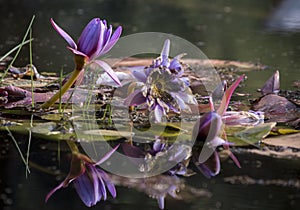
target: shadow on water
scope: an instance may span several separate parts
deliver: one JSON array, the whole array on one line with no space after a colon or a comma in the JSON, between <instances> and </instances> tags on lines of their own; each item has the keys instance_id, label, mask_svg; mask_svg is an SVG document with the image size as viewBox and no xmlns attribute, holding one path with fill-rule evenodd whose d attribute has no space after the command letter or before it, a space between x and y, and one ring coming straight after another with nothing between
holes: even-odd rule
<instances>
[{"instance_id":1,"label":"shadow on water","mask_svg":"<svg viewBox=\"0 0 300 210\"><path fill-rule=\"evenodd\" d=\"M156 31L174 34L190 41L199 47L209 58L259 62L272 67L264 72L253 72L247 73L248 81L244 91L254 93L276 69L280 70L283 89L291 89L292 82L299 78L300 58L300 34L298 30L287 30L278 24L269 23L278 19L278 9L282 8L283 1L268 0L264 1L255 1L251 0L243 1L199 1L195 0L181 1L177 0L153 1L122 0L118 1L108 0L91 1L77 0L56 1L13 0L0 3L0 20L1 24L0 43L0 54L3 54L20 42L21 38L32 15L37 15L33 30L34 44L33 42L34 62L40 71L49 71L58 72L62 65L69 72L73 67L73 60L66 48L66 43L53 31L48 20L52 17L74 37L78 37L84 25L93 17L105 18L114 25L124 25L124 35L140 32L151 31ZM212 193L212 197L206 198L188 199L184 201L167 198L166 203L166 209L262 209L298 209L300 202L300 167L299 160L279 159L251 154L236 153L242 165L241 169L236 168L233 163L227 160L223 162L221 174L214 179L207 179L200 174L185 179L186 184L198 188L203 188ZM0 179L0 203L1 209L22 209L26 210L41 209L82 209L86 208L72 188L67 188L60 191L46 204L44 202L45 196L58 181L51 175L32 168L31 173L26 180L25 173L25 168L9 137L4 132L1 136L0 166L1 170ZM118 195L117 199L99 203L96 208L111 209L158 209L156 199L151 199L145 194L125 187L118 187ZM57 161L57 154L55 150L49 151L39 139L34 139L31 151L31 161L37 161L46 164ZM25 47L15 65L22 66L28 64L28 55ZM15 135L16 139L20 142L27 142L27 136ZM58 170L58 162L50 170ZM26 145L22 143L22 151L26 151ZM62 158L61 163L63 168L69 166L64 166ZM252 179L245 180L246 175Z\"/></svg>"}]
</instances>

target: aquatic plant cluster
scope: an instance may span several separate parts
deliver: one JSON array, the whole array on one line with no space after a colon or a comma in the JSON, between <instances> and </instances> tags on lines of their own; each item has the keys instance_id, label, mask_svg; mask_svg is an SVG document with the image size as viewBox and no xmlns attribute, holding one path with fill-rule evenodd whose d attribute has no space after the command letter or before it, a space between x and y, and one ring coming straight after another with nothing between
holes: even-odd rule
<instances>
[{"instance_id":1,"label":"aquatic plant cluster","mask_svg":"<svg viewBox=\"0 0 300 210\"><path fill-rule=\"evenodd\" d=\"M197 101L189 86L189 78L183 76L186 66L182 63L181 59L185 54L178 55L173 58L169 58L170 44L170 40L166 40L163 46L160 56L152 62L150 66L135 68L130 69L135 80L131 84L131 92L124 101L124 104L133 108L143 107L149 110L149 113L153 113L154 122L159 123L167 120L165 119L171 112L179 114L183 111L190 112L190 105L196 105ZM220 137L224 132L222 129L223 125L221 116L225 111L228 105L231 94L243 77L243 75L238 81L233 88L229 89L229 94L225 94L224 99L224 104L220 107L221 113L218 113L213 110L201 116L195 125L193 133L193 137L196 141L195 146L189 151L179 150L172 161L176 161L177 165L167 172L170 176L178 176L188 174L188 165L187 159L191 159L196 166L205 176L210 177L217 175L220 171L220 162L216 148L222 146L228 150L230 143ZM103 65L104 62L96 59L110 50L120 37L121 31L119 26L112 36L112 25L108 29L106 21L96 18L89 22L83 31L77 43L51 19L51 22L56 31L66 40L69 45L68 48L74 53L77 75L69 77L67 83L74 84L79 74L78 72L82 73L86 64L93 62L101 66L116 83L121 85L117 76L108 65ZM116 197L116 191L114 186L108 175L96 166L108 158L117 149L115 148L96 164L86 156L78 152L72 152L72 157L70 173L64 181L50 192L46 198L46 202L58 189L68 186L69 182L73 182L76 190L82 201L88 206L92 206L102 199L107 200L106 186L113 197ZM122 143L122 148L125 154L129 154L134 157L143 157L155 156L168 151L175 145L171 146L159 137L156 137L152 150L145 151L138 147L128 143ZM157 196L158 203L160 208L164 208L164 196ZM202 157L200 152L207 149L210 153L207 157ZM239 163L230 151L230 155L236 164L240 167ZM175 197L176 189L172 189L169 194ZM44 105L43 108L48 108L50 105Z\"/></svg>"},{"instance_id":2,"label":"aquatic plant cluster","mask_svg":"<svg viewBox=\"0 0 300 210\"><path fill-rule=\"evenodd\" d=\"M232 94L244 78L243 74L227 88L220 84L221 88L215 89L223 94L223 98L218 106L214 103L211 95L207 96L209 111L201 112L192 127L192 133L190 141L194 141L192 146L168 142L167 137L154 135L153 140L144 147L141 143L136 144L131 141L119 142L99 160L95 161L83 153L76 142L71 140L67 141L72 154L70 170L66 178L46 195L46 203L56 191L73 183L75 189L83 203L89 207L96 205L100 200L107 200L109 193L114 199L118 195L115 186L116 177L102 169L100 165L110 159L117 150L131 158L142 159L142 163L135 162L143 171L148 172L157 166L157 160L171 151L176 151L164 161L175 163L173 167L163 173L160 178L166 181L154 190L142 189L157 200L159 208L164 210L166 194L178 199L177 192L179 188L179 176L189 176L195 172L190 168L195 168L209 179L220 173L220 163L219 150L223 150L233 161L238 168L242 166L229 148L234 144L228 141L225 129L226 125L240 125L255 126L263 123L263 114L259 112L251 112L227 111ZM127 85L128 95L123 98L122 105L128 107L128 111L137 110L146 110L149 120L155 124L168 123L175 114L180 122L180 113L192 113L192 107L198 107L198 103L191 89L189 78L186 74L187 66L183 61L184 52L172 58L170 56L170 49L171 43L168 38L162 45L162 49L159 57L153 60L151 65L128 68L126 72L132 80ZM35 93L35 102L44 102L40 108L46 112L58 99L62 100L72 86L79 86L89 65L94 64L103 69L117 86L122 86L122 80L109 64L98 58L109 52L119 40L122 30L121 26L117 27L114 33L112 25L108 25L106 21L99 18L94 18L87 24L77 42L66 32L51 19L50 21L53 27L68 44L68 48L72 53L75 59L75 68L72 74L63 81L59 91L54 94L47 95L42 93ZM33 92L28 91L18 87L9 86L0 88L0 96L7 104L9 99L14 98L21 99L18 103L28 104L32 103ZM155 184L151 178L146 179L141 182ZM15 106L15 100L10 106ZM180 128L176 128L180 134Z\"/></svg>"}]
</instances>

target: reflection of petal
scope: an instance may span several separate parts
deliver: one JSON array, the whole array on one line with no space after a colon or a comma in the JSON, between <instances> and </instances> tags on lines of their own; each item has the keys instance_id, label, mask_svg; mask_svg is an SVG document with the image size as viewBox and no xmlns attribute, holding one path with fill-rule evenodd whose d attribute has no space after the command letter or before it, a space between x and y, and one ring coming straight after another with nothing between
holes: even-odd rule
<instances>
[{"instance_id":1,"label":"reflection of petal","mask_svg":"<svg viewBox=\"0 0 300 210\"><path fill-rule=\"evenodd\" d=\"M111 157L112 154L118 149L119 145L119 144L111 150L102 157L99 161L94 164L95 165L100 165L101 164Z\"/></svg>"},{"instance_id":2,"label":"reflection of petal","mask_svg":"<svg viewBox=\"0 0 300 210\"><path fill-rule=\"evenodd\" d=\"M95 201L94 190L92 183L90 179L87 175L88 174L83 174L83 175L74 180L74 185L77 192L82 201L84 202L86 206L91 207L91 206L96 204L97 201Z\"/></svg>"},{"instance_id":3,"label":"reflection of petal","mask_svg":"<svg viewBox=\"0 0 300 210\"><path fill-rule=\"evenodd\" d=\"M204 163L196 164L197 168L208 178L212 178L210 177L215 176L220 173L220 161L218 155L218 154L215 150L213 153Z\"/></svg>"},{"instance_id":4,"label":"reflection of petal","mask_svg":"<svg viewBox=\"0 0 300 210\"><path fill-rule=\"evenodd\" d=\"M157 199L158 205L160 209L164 209L164 204L165 196L159 196Z\"/></svg>"},{"instance_id":5,"label":"reflection of petal","mask_svg":"<svg viewBox=\"0 0 300 210\"><path fill-rule=\"evenodd\" d=\"M104 181L106 186L113 198L117 197L116 196L116 191L115 186L108 176L105 172L99 169L96 169L98 173L102 178Z\"/></svg>"},{"instance_id":6,"label":"reflection of petal","mask_svg":"<svg viewBox=\"0 0 300 210\"><path fill-rule=\"evenodd\" d=\"M47 202L52 195L58 190L64 186L64 181L61 183L56 187L50 191L47 195L45 199L45 202Z\"/></svg>"}]
</instances>

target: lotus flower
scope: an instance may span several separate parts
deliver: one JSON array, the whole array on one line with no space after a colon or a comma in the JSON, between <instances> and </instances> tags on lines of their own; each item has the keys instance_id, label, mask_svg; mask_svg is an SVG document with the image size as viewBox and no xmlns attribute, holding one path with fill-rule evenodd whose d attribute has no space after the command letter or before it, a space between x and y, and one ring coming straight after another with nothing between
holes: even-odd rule
<instances>
[{"instance_id":1,"label":"lotus flower","mask_svg":"<svg viewBox=\"0 0 300 210\"><path fill-rule=\"evenodd\" d=\"M50 197L58 190L63 187L67 187L72 181L76 190L79 196L86 206L90 207L94 205L102 199L105 200L107 199L107 192L106 187L114 199L116 196L116 190L114 185L109 178L109 176L102 170L95 165L97 165L102 163L108 159L118 147L118 145L108 153L99 161L95 163L88 157L78 152L72 152L72 158L70 171L68 175L65 180L47 194L45 201L47 202Z\"/></svg>"},{"instance_id":2,"label":"lotus flower","mask_svg":"<svg viewBox=\"0 0 300 210\"><path fill-rule=\"evenodd\" d=\"M67 33L55 23L53 19L51 19L51 23L55 30L66 40L69 45L68 48L72 51L75 56L75 62L76 66L74 71L63 86L60 92L53 96L49 101L42 105L42 108L49 108L59 98L60 94L64 94L76 81L78 78L83 77L84 68L86 64L94 63L103 68L108 75L119 85L121 84L118 78L115 74L111 67L105 62L100 60L96 60L99 56L103 55L109 51L115 44L118 40L121 34L122 30L121 26L118 27L114 33L112 33L112 26L107 27L107 22L98 18L93 18L87 25L84 29L79 39L77 45L75 42L68 33Z\"/></svg>"},{"instance_id":3,"label":"lotus flower","mask_svg":"<svg viewBox=\"0 0 300 210\"><path fill-rule=\"evenodd\" d=\"M162 122L162 117L166 115L171 111L178 113L183 110L189 110L188 104L195 104L197 103L188 85L188 78L184 77L181 77L184 71L184 67L179 60L184 54L181 54L175 57L170 61L169 56L170 41L166 40L159 58L153 61L153 64L142 69L135 69L131 72L137 81L136 86L141 87L133 92L125 99L125 105L132 106L138 106L144 104L146 104L149 110L154 112L155 122Z\"/></svg>"}]
</instances>

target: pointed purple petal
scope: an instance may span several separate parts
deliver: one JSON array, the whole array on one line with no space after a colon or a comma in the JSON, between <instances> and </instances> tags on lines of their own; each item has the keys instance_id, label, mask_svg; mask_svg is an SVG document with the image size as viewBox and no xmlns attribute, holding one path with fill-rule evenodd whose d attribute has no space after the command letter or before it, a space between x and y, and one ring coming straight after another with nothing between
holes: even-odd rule
<instances>
[{"instance_id":1,"label":"pointed purple petal","mask_svg":"<svg viewBox=\"0 0 300 210\"><path fill-rule=\"evenodd\" d=\"M93 165L100 165L101 164L110 158L113 153L118 149L119 145L119 144L111 150L106 154L97 162Z\"/></svg>"},{"instance_id":2,"label":"pointed purple petal","mask_svg":"<svg viewBox=\"0 0 300 210\"><path fill-rule=\"evenodd\" d=\"M266 95L272 93L278 93L280 89L279 78L279 72L278 70L269 78L261 89L261 91L262 95Z\"/></svg>"},{"instance_id":3,"label":"pointed purple petal","mask_svg":"<svg viewBox=\"0 0 300 210\"><path fill-rule=\"evenodd\" d=\"M87 163L87 168L89 168L92 181L91 179L91 181L93 185L93 191L94 201L92 205L94 205L101 199L102 195L99 191L101 187L99 182L97 170L95 166L88 164Z\"/></svg>"},{"instance_id":4,"label":"pointed purple petal","mask_svg":"<svg viewBox=\"0 0 300 210\"><path fill-rule=\"evenodd\" d=\"M203 163L198 164L200 165L196 165L199 170L208 178L210 178L219 174L220 170L220 160L216 151L214 151L214 153L210 156L208 160L207 160Z\"/></svg>"},{"instance_id":5,"label":"pointed purple petal","mask_svg":"<svg viewBox=\"0 0 300 210\"><path fill-rule=\"evenodd\" d=\"M107 52L111 50L111 49L116 43L119 39L121 35L122 31L122 27L120 25L115 31L108 41L108 43L102 50L99 56L106 54Z\"/></svg>"},{"instance_id":6,"label":"pointed purple petal","mask_svg":"<svg viewBox=\"0 0 300 210\"><path fill-rule=\"evenodd\" d=\"M181 58L187 54L185 53L181 53L183 54L180 54L176 56L171 60L170 64L169 69L173 69L177 71L177 76L181 76L183 73L183 69L181 64L180 61Z\"/></svg>"},{"instance_id":7,"label":"pointed purple petal","mask_svg":"<svg viewBox=\"0 0 300 210\"><path fill-rule=\"evenodd\" d=\"M98 51L102 44L102 39L104 31L103 30L103 25L100 19L99 18L95 18L91 20L84 29L78 41L78 51L79 51L85 54L92 59L92 56Z\"/></svg>"},{"instance_id":8,"label":"pointed purple petal","mask_svg":"<svg viewBox=\"0 0 300 210\"><path fill-rule=\"evenodd\" d=\"M77 49L77 46L73 39L61 28L56 24L52 18L51 19L50 21L55 30L65 39L71 48L76 49Z\"/></svg>"},{"instance_id":9,"label":"pointed purple petal","mask_svg":"<svg viewBox=\"0 0 300 210\"><path fill-rule=\"evenodd\" d=\"M128 96L127 97L124 101L124 105L127 106L137 106L142 104L146 102L146 99L142 93L141 90L135 90L133 93Z\"/></svg>"},{"instance_id":10,"label":"pointed purple petal","mask_svg":"<svg viewBox=\"0 0 300 210\"><path fill-rule=\"evenodd\" d=\"M229 155L238 168L241 168L241 166L238 160L235 156L231 151L229 151Z\"/></svg>"},{"instance_id":11,"label":"pointed purple petal","mask_svg":"<svg viewBox=\"0 0 300 210\"><path fill-rule=\"evenodd\" d=\"M161 64L162 66L169 67L169 58L170 44L170 40L168 39L166 40L165 40L163 48L161 52L161 60L162 58Z\"/></svg>"},{"instance_id":12,"label":"pointed purple petal","mask_svg":"<svg viewBox=\"0 0 300 210\"><path fill-rule=\"evenodd\" d=\"M162 121L162 117L164 113L164 112L163 108L159 105L156 105L154 109L154 114L156 123L157 122L161 122Z\"/></svg>"},{"instance_id":13,"label":"pointed purple petal","mask_svg":"<svg viewBox=\"0 0 300 210\"><path fill-rule=\"evenodd\" d=\"M86 173L74 180L74 186L79 196L86 206L90 207L94 205L95 205L94 188L93 184L92 184L90 179L87 175Z\"/></svg>"},{"instance_id":14,"label":"pointed purple petal","mask_svg":"<svg viewBox=\"0 0 300 210\"><path fill-rule=\"evenodd\" d=\"M88 58L89 58L87 55L82 52L70 47L67 47L68 49L72 51L73 54L82 56Z\"/></svg>"},{"instance_id":15,"label":"pointed purple petal","mask_svg":"<svg viewBox=\"0 0 300 210\"><path fill-rule=\"evenodd\" d=\"M98 178L99 182L99 188L98 193L102 195L103 197L104 202L107 198L107 194L104 182L101 176L101 174L97 173Z\"/></svg>"},{"instance_id":16,"label":"pointed purple petal","mask_svg":"<svg viewBox=\"0 0 300 210\"><path fill-rule=\"evenodd\" d=\"M159 152L162 151L165 146L165 143L161 143L163 142L159 139L155 140L155 141L153 145L153 149L155 152Z\"/></svg>"},{"instance_id":17,"label":"pointed purple petal","mask_svg":"<svg viewBox=\"0 0 300 210\"><path fill-rule=\"evenodd\" d=\"M205 141L210 141L214 139L219 133L222 125L222 120L220 116L217 113L213 112L208 112L200 117L195 124L193 131L193 139L195 140L204 142Z\"/></svg>"},{"instance_id":18,"label":"pointed purple petal","mask_svg":"<svg viewBox=\"0 0 300 210\"><path fill-rule=\"evenodd\" d=\"M116 196L116 191L115 186L112 181L111 181L109 177L105 172L100 169L98 169L98 172L101 176L105 183L107 188L114 199Z\"/></svg>"},{"instance_id":19,"label":"pointed purple petal","mask_svg":"<svg viewBox=\"0 0 300 210\"><path fill-rule=\"evenodd\" d=\"M157 199L158 205L160 209L164 209L164 203L165 197L163 196L159 196Z\"/></svg>"},{"instance_id":20,"label":"pointed purple petal","mask_svg":"<svg viewBox=\"0 0 300 210\"><path fill-rule=\"evenodd\" d=\"M230 99L234 91L242 80L243 80L244 76L244 75L240 76L225 92L221 102L220 106L217 111L218 114L222 116L227 109L228 105L229 105Z\"/></svg>"},{"instance_id":21,"label":"pointed purple petal","mask_svg":"<svg viewBox=\"0 0 300 210\"><path fill-rule=\"evenodd\" d=\"M64 181L61 183L56 187L50 191L47 195L45 199L45 202L47 202L52 195L58 190L64 186Z\"/></svg>"},{"instance_id":22,"label":"pointed purple petal","mask_svg":"<svg viewBox=\"0 0 300 210\"><path fill-rule=\"evenodd\" d=\"M101 52L105 49L108 44L109 44L111 35L112 33L112 26L111 24L108 30L106 29L104 33L103 41L101 49ZM107 26L106 27L107 29Z\"/></svg>"},{"instance_id":23,"label":"pointed purple petal","mask_svg":"<svg viewBox=\"0 0 300 210\"><path fill-rule=\"evenodd\" d=\"M145 70L145 67L143 66L139 66L130 68L129 69L132 73L133 76L140 82L146 83L147 77Z\"/></svg>"},{"instance_id":24,"label":"pointed purple petal","mask_svg":"<svg viewBox=\"0 0 300 210\"><path fill-rule=\"evenodd\" d=\"M121 86L121 83L117 76L113 70L108 64L103 61L99 60L95 60L92 62L94 62L104 69L107 74L119 85Z\"/></svg>"}]
</instances>

